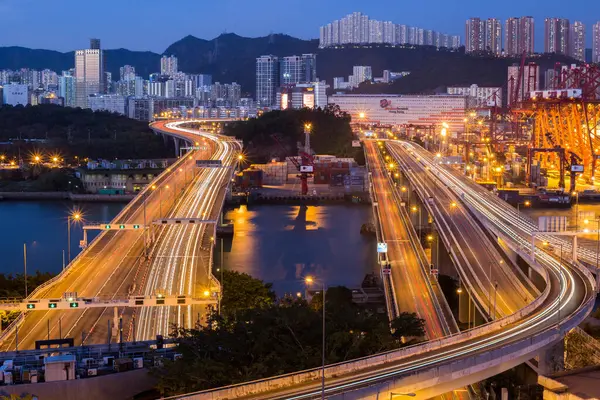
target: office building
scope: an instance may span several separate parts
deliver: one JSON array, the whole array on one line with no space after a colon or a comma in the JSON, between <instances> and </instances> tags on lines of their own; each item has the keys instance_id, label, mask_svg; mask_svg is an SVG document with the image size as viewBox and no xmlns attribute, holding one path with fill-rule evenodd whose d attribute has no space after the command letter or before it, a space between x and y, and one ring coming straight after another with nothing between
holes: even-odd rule
<instances>
[{"instance_id":1,"label":"office building","mask_svg":"<svg viewBox=\"0 0 600 400\"><path fill-rule=\"evenodd\" d=\"M544 53L553 53L566 55L570 55L569 48L570 41L569 37L570 29L569 19L553 18L545 18L544 43Z\"/></svg>"},{"instance_id":2,"label":"office building","mask_svg":"<svg viewBox=\"0 0 600 400\"><path fill-rule=\"evenodd\" d=\"M272 55L265 55L256 59L256 97L259 107L272 107L276 102L276 93L277 89L280 85L279 78L280 78L279 69L279 57Z\"/></svg>"},{"instance_id":3,"label":"office building","mask_svg":"<svg viewBox=\"0 0 600 400\"><path fill-rule=\"evenodd\" d=\"M524 66L520 88L520 89L517 95L517 101L521 101L529 98L529 93L540 89L540 66L534 63L530 63ZM508 106L513 105L519 74L519 70L520 66L516 64L508 67L508 97L507 102Z\"/></svg>"},{"instance_id":4,"label":"office building","mask_svg":"<svg viewBox=\"0 0 600 400\"><path fill-rule=\"evenodd\" d=\"M103 52L100 47L100 43L99 39L92 39L90 42L90 49L80 50L75 51L75 107L88 108L88 103L87 98L93 94L101 94L105 89L104 59Z\"/></svg>"},{"instance_id":5,"label":"office building","mask_svg":"<svg viewBox=\"0 0 600 400\"><path fill-rule=\"evenodd\" d=\"M127 115L127 98L124 96L114 94L110 95L104 94L97 94L95 95L91 95L88 97L89 107L92 111L105 111L113 113L117 113L123 115Z\"/></svg>"},{"instance_id":6,"label":"office building","mask_svg":"<svg viewBox=\"0 0 600 400\"><path fill-rule=\"evenodd\" d=\"M328 99L327 100L326 90L328 87L324 81L322 82L301 83L280 87L277 94L277 106L282 110L290 108L293 109L309 108L313 109L326 107Z\"/></svg>"},{"instance_id":7,"label":"office building","mask_svg":"<svg viewBox=\"0 0 600 400\"><path fill-rule=\"evenodd\" d=\"M500 20L495 18L488 18L485 22L485 41L484 46L485 50L492 53L496 55L500 55L502 51L502 26Z\"/></svg>"},{"instance_id":8,"label":"office building","mask_svg":"<svg viewBox=\"0 0 600 400\"><path fill-rule=\"evenodd\" d=\"M71 75L66 75L63 71L63 75L58 77L58 96L63 98L63 105L66 107L75 107L76 96L75 95L75 78Z\"/></svg>"},{"instance_id":9,"label":"office building","mask_svg":"<svg viewBox=\"0 0 600 400\"><path fill-rule=\"evenodd\" d=\"M600 63L600 20L593 25L592 34L592 62L595 63Z\"/></svg>"},{"instance_id":10,"label":"office building","mask_svg":"<svg viewBox=\"0 0 600 400\"><path fill-rule=\"evenodd\" d=\"M569 38L570 42L569 47L569 52L570 56L579 61L584 62L585 60L585 27L583 23L579 21L575 21L570 27Z\"/></svg>"},{"instance_id":11,"label":"office building","mask_svg":"<svg viewBox=\"0 0 600 400\"><path fill-rule=\"evenodd\" d=\"M172 55L168 57L166 56L162 56L161 61L161 75L170 76L174 76L178 71L178 58Z\"/></svg>"},{"instance_id":12,"label":"office building","mask_svg":"<svg viewBox=\"0 0 600 400\"><path fill-rule=\"evenodd\" d=\"M398 126L411 124L417 126L438 126L443 121L448 124L450 134L455 134L464 131L464 120L467 107L468 96L446 95L391 95L387 94L369 95L345 94L335 94L328 97L328 103L337 105L351 116L353 121L360 120L370 123L388 126Z\"/></svg>"},{"instance_id":13,"label":"office building","mask_svg":"<svg viewBox=\"0 0 600 400\"><path fill-rule=\"evenodd\" d=\"M475 84L465 87L447 87L447 94L454 95L469 96L468 106L469 108L502 106L502 87L481 87Z\"/></svg>"},{"instance_id":14,"label":"office building","mask_svg":"<svg viewBox=\"0 0 600 400\"><path fill-rule=\"evenodd\" d=\"M514 17L507 19L505 26L504 49L506 55L511 56L519 56L524 52L529 55L534 53L534 41L535 37L534 32L534 17L526 16L524 17Z\"/></svg>"},{"instance_id":15,"label":"office building","mask_svg":"<svg viewBox=\"0 0 600 400\"><path fill-rule=\"evenodd\" d=\"M3 86L2 97L2 104L10 105L14 106L21 105L26 106L30 101L29 93L29 88L27 84L21 84L12 83Z\"/></svg>"},{"instance_id":16,"label":"office building","mask_svg":"<svg viewBox=\"0 0 600 400\"><path fill-rule=\"evenodd\" d=\"M485 48L485 22L478 18L471 18L466 21L465 50L466 53L483 51Z\"/></svg>"}]
</instances>

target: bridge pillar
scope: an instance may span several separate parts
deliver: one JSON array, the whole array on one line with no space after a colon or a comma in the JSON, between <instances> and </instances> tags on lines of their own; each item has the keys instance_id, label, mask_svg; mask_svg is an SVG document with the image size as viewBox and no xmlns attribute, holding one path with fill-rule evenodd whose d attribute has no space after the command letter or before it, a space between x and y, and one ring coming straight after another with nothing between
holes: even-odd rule
<instances>
[{"instance_id":1,"label":"bridge pillar","mask_svg":"<svg viewBox=\"0 0 600 400\"><path fill-rule=\"evenodd\" d=\"M459 278L455 267L450 257L450 255L446 249L437 231L432 232L433 240L431 251L431 261L438 269L440 274L450 276L454 278Z\"/></svg>"},{"instance_id":2,"label":"bridge pillar","mask_svg":"<svg viewBox=\"0 0 600 400\"><path fill-rule=\"evenodd\" d=\"M174 137L173 138L175 147L175 151L176 157L179 157L180 153L181 142L178 138Z\"/></svg>"},{"instance_id":3,"label":"bridge pillar","mask_svg":"<svg viewBox=\"0 0 600 400\"><path fill-rule=\"evenodd\" d=\"M540 351L538 355L538 369L540 374L546 375L564 370L564 354L565 352L564 339L561 339L560 341L547 347Z\"/></svg>"},{"instance_id":4,"label":"bridge pillar","mask_svg":"<svg viewBox=\"0 0 600 400\"><path fill-rule=\"evenodd\" d=\"M572 252L572 260L576 262L578 258L577 243L577 235L573 235Z\"/></svg>"}]
</instances>

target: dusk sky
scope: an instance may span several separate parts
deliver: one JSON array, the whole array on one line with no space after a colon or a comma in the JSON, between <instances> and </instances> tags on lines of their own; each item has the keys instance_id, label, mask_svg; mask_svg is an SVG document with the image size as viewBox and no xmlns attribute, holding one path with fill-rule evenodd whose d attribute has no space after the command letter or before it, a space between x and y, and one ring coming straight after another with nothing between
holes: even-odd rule
<instances>
[{"instance_id":1,"label":"dusk sky","mask_svg":"<svg viewBox=\"0 0 600 400\"><path fill-rule=\"evenodd\" d=\"M221 0L215 1L99 0L0 0L0 46L21 46L66 51L87 47L89 37L101 38L103 48L127 48L131 50L148 50L161 53L172 43L189 34L200 38L211 39L224 32L233 32L243 36L264 36L270 33L284 33L301 38L318 38L319 27L354 11L359 11L374 19L380 19L460 35L464 44L464 25L468 16L495 17L505 20L509 16L533 15L536 25L536 50L543 50L543 18L548 17L560 17L583 21L586 26L587 47L591 47L591 27L600 17L600 0L567 1L563 0L504 0L500 2L487 2L479 0L438 0L418 1L384 0L368 2L356 0Z\"/></svg>"}]
</instances>

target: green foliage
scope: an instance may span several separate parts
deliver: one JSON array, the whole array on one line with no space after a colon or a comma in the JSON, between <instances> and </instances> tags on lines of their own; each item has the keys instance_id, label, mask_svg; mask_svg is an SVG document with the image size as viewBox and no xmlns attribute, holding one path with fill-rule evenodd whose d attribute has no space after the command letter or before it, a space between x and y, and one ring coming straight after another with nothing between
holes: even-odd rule
<instances>
[{"instance_id":1,"label":"green foliage","mask_svg":"<svg viewBox=\"0 0 600 400\"><path fill-rule=\"evenodd\" d=\"M223 298L221 303L222 311L227 314L235 314L242 310L257 308L265 308L273 305L276 297L275 293L271 290L272 284L266 284L259 280L253 278L247 274L234 271L223 271Z\"/></svg>"},{"instance_id":2,"label":"green foliage","mask_svg":"<svg viewBox=\"0 0 600 400\"><path fill-rule=\"evenodd\" d=\"M25 282L24 275L20 274L14 275L10 275L0 274L0 298L25 298ZM33 275L28 275L27 278L28 293L30 293L38 286L52 278L54 276L53 273L36 271ZM0 309L0 323L3 329L9 325L21 312L13 311L7 312Z\"/></svg>"},{"instance_id":3,"label":"green foliage","mask_svg":"<svg viewBox=\"0 0 600 400\"><path fill-rule=\"evenodd\" d=\"M424 336L425 332L424 325L424 320L419 318L416 313L401 312L399 316L392 320L390 325L393 332L393 336L399 339L403 337L419 337Z\"/></svg>"},{"instance_id":4,"label":"green foliage","mask_svg":"<svg viewBox=\"0 0 600 400\"><path fill-rule=\"evenodd\" d=\"M310 304L301 299L287 297L275 303L270 286L245 274L224 272L225 285L222 311L221 315L211 314L206 326L199 326L195 329L180 329L173 333L178 339L178 351L183 355L182 359L167 363L164 367L153 370L158 379L157 389L165 396L217 387L317 367L321 362L322 318L322 296L314 296ZM326 292L326 363L335 363L397 348L403 344L391 334L386 316L372 313L353 303L351 291L343 287L331 287ZM253 294L257 294L258 299L252 299Z\"/></svg>"},{"instance_id":5,"label":"green foliage","mask_svg":"<svg viewBox=\"0 0 600 400\"><path fill-rule=\"evenodd\" d=\"M319 109L315 110L308 109L294 110L290 109L267 112L259 117L231 124L226 127L224 133L243 140L247 156L254 162L265 162L273 158L282 158L297 154L297 143L304 143L304 125L309 122L312 126L310 138L312 149L318 154L328 154L343 157L353 157L361 162L362 149L352 148L353 133L350 127L350 116L340 111L338 106L329 106L323 110ZM276 134L285 149L281 148L273 138Z\"/></svg>"},{"instance_id":6,"label":"green foliage","mask_svg":"<svg viewBox=\"0 0 600 400\"><path fill-rule=\"evenodd\" d=\"M13 139L13 145L6 146L1 150L13 158L20 154L27 161L32 153L59 154L63 158L70 160L77 156L81 159L88 158L158 158L172 156L173 152L169 150L161 138L153 134L146 123L108 112L93 112L88 109L71 108L52 105L41 105L37 106L6 106L0 107L0 141L4 142ZM25 142L26 139L45 140L31 143Z\"/></svg>"}]
</instances>

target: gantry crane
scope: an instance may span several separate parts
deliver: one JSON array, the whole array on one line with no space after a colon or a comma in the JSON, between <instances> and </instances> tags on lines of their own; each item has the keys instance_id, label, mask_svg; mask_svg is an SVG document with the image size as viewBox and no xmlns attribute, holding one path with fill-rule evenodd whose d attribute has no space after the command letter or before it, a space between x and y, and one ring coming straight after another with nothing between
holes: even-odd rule
<instances>
[{"instance_id":1,"label":"gantry crane","mask_svg":"<svg viewBox=\"0 0 600 400\"><path fill-rule=\"evenodd\" d=\"M291 162L295 165L299 173L298 177L301 179L301 195L308 195L308 179L314 171L314 158L312 155L312 150L310 147L310 133L313 125L307 122L304 126L305 141L304 146L298 144L298 154L300 161L299 163L297 157L290 157ZM273 138L282 149L286 151L285 147L282 143L280 137L277 135L272 135Z\"/></svg>"}]
</instances>

